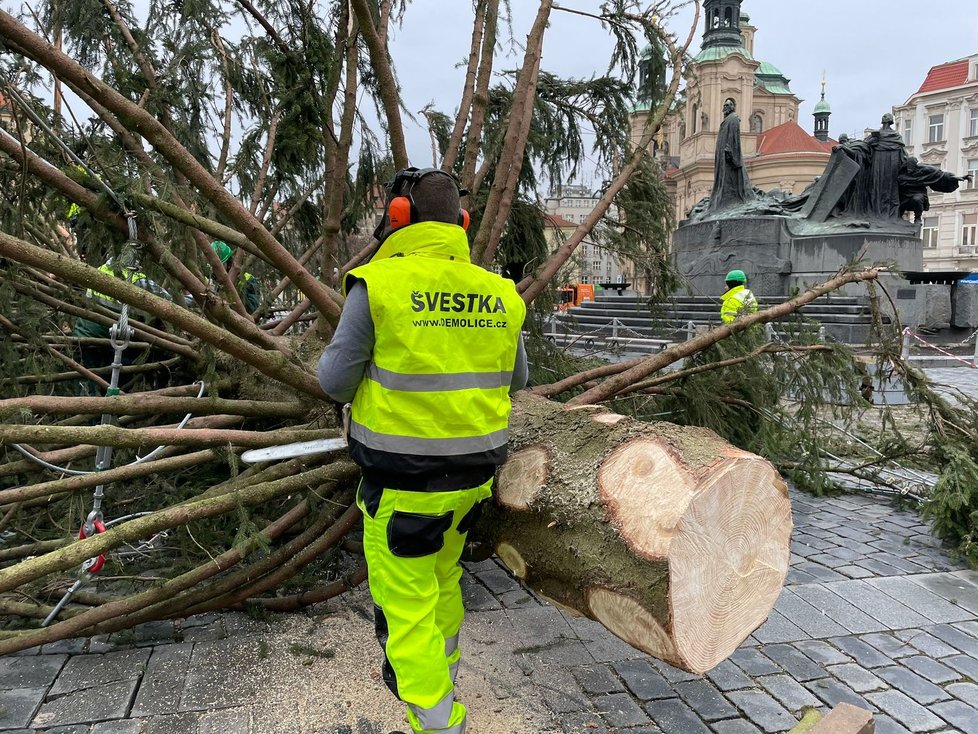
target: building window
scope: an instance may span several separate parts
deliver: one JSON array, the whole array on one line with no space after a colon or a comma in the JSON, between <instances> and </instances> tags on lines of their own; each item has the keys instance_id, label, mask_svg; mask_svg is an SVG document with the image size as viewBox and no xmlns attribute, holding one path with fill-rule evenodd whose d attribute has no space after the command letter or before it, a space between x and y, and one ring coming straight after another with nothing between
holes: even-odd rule
<instances>
[{"instance_id":1,"label":"building window","mask_svg":"<svg viewBox=\"0 0 978 734\"><path fill-rule=\"evenodd\" d=\"M965 181L965 189L978 189L978 159L967 159L967 173L973 177L970 182Z\"/></svg>"},{"instance_id":2,"label":"building window","mask_svg":"<svg viewBox=\"0 0 978 734\"><path fill-rule=\"evenodd\" d=\"M970 114L969 137L978 137L978 108L970 109Z\"/></svg>"},{"instance_id":3,"label":"building window","mask_svg":"<svg viewBox=\"0 0 978 734\"><path fill-rule=\"evenodd\" d=\"M763 121L761 115L758 113L756 113L750 117L750 132L760 134L763 130Z\"/></svg>"},{"instance_id":4,"label":"building window","mask_svg":"<svg viewBox=\"0 0 978 734\"><path fill-rule=\"evenodd\" d=\"M939 217L923 217L921 236L923 240L923 247L926 249L934 249L937 247L939 235Z\"/></svg>"},{"instance_id":5,"label":"building window","mask_svg":"<svg viewBox=\"0 0 978 734\"><path fill-rule=\"evenodd\" d=\"M588 246L586 245L582 245L581 249L581 253L582 257L586 258L588 255Z\"/></svg>"},{"instance_id":6,"label":"building window","mask_svg":"<svg viewBox=\"0 0 978 734\"><path fill-rule=\"evenodd\" d=\"M905 144L909 146L913 145L913 119L907 119L904 124L904 130L903 135Z\"/></svg>"},{"instance_id":7,"label":"building window","mask_svg":"<svg viewBox=\"0 0 978 734\"><path fill-rule=\"evenodd\" d=\"M594 260L592 263L592 270L597 271L599 271L601 263L600 260Z\"/></svg>"},{"instance_id":8,"label":"building window","mask_svg":"<svg viewBox=\"0 0 978 734\"><path fill-rule=\"evenodd\" d=\"M931 143L944 141L944 114L939 114L929 116L929 137L928 139Z\"/></svg>"},{"instance_id":9,"label":"building window","mask_svg":"<svg viewBox=\"0 0 978 734\"><path fill-rule=\"evenodd\" d=\"M583 284L588 284L592 281L589 275L582 275L581 278L580 282Z\"/></svg>"},{"instance_id":10,"label":"building window","mask_svg":"<svg viewBox=\"0 0 978 734\"><path fill-rule=\"evenodd\" d=\"M963 219L961 245L963 247L974 247L978 242L978 214L964 214Z\"/></svg>"}]
</instances>

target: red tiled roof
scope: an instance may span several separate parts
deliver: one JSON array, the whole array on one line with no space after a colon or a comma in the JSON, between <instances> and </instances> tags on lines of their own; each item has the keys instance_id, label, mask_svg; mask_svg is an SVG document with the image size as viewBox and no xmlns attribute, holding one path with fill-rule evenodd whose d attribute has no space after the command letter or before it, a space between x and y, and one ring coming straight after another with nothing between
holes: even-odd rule
<instances>
[{"instance_id":1,"label":"red tiled roof","mask_svg":"<svg viewBox=\"0 0 978 734\"><path fill-rule=\"evenodd\" d=\"M917 93L918 94L960 86L968 83L969 69L969 59L958 60L932 67Z\"/></svg>"},{"instance_id":2,"label":"red tiled roof","mask_svg":"<svg viewBox=\"0 0 978 734\"><path fill-rule=\"evenodd\" d=\"M831 139L826 142L822 142L803 129L795 121L790 121L764 131L758 135L757 148L757 155L760 156L787 153L831 153L832 149L837 143Z\"/></svg>"},{"instance_id":3,"label":"red tiled roof","mask_svg":"<svg viewBox=\"0 0 978 734\"><path fill-rule=\"evenodd\" d=\"M569 221L557 215L546 214L544 215L545 221L545 225L549 227L560 228L577 228L577 224Z\"/></svg>"}]
</instances>

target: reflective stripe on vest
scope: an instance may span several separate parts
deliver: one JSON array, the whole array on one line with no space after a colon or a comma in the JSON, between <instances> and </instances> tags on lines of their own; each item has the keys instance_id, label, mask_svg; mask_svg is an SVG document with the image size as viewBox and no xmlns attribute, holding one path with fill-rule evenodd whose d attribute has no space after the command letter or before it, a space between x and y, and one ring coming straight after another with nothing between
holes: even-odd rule
<instances>
[{"instance_id":1,"label":"reflective stripe on vest","mask_svg":"<svg viewBox=\"0 0 978 734\"><path fill-rule=\"evenodd\" d=\"M752 292L743 286L737 286L724 294L721 309L721 320L725 323L730 323L736 320L742 311L749 313L757 312L757 305Z\"/></svg>"},{"instance_id":2,"label":"reflective stripe on vest","mask_svg":"<svg viewBox=\"0 0 978 734\"><path fill-rule=\"evenodd\" d=\"M352 270L348 276L365 281L375 334L374 354L352 404L350 436L369 449L391 453L430 456L455 456L493 451L505 446L508 440L509 391L525 306L513 283L468 262L468 241L461 227L436 222L423 222L395 232L383 245L389 256Z\"/></svg>"},{"instance_id":3,"label":"reflective stripe on vest","mask_svg":"<svg viewBox=\"0 0 978 734\"><path fill-rule=\"evenodd\" d=\"M111 263L106 263L98 268L99 272L115 277L119 277L136 286L140 280L146 279L146 275L138 271L125 268L116 269ZM88 298L96 300L102 305L115 310L119 310L120 306L116 299L112 297L98 292L91 289L87 289L86 294Z\"/></svg>"}]
</instances>

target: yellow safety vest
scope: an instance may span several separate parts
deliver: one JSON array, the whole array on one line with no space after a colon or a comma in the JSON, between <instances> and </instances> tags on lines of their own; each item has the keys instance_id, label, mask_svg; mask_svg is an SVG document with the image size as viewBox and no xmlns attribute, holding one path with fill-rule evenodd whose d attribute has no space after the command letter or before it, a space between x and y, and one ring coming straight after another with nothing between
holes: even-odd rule
<instances>
[{"instance_id":1,"label":"yellow safety vest","mask_svg":"<svg viewBox=\"0 0 978 734\"><path fill-rule=\"evenodd\" d=\"M757 303L753 293L744 286L737 286L727 291L722 297L721 318L723 323L731 323L737 319L741 314L748 314L755 313L758 309Z\"/></svg>"},{"instance_id":2,"label":"yellow safety vest","mask_svg":"<svg viewBox=\"0 0 978 734\"><path fill-rule=\"evenodd\" d=\"M343 292L358 279L366 283L375 336L374 353L352 403L350 437L370 450L388 453L436 457L505 452L510 404L509 391L526 307L512 282L470 263L467 237L462 227L438 222L422 222L395 232L384 243L370 262L347 273Z\"/></svg>"},{"instance_id":3,"label":"yellow safety vest","mask_svg":"<svg viewBox=\"0 0 978 734\"><path fill-rule=\"evenodd\" d=\"M143 280L147 278L145 274L137 270L125 268L117 268L110 263L106 263L99 267L99 271L105 274L115 277L120 277L133 285L137 285L139 281ZM120 309L118 302L113 297L88 289L86 292L86 296L91 299L97 300L100 304L116 310Z\"/></svg>"}]
</instances>

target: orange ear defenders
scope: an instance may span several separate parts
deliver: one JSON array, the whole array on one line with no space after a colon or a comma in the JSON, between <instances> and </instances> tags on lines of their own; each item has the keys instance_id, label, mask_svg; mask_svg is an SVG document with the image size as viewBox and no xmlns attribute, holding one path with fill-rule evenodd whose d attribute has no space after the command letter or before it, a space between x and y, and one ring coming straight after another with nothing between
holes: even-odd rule
<instances>
[{"instance_id":1,"label":"orange ear defenders","mask_svg":"<svg viewBox=\"0 0 978 734\"><path fill-rule=\"evenodd\" d=\"M393 180L388 186L390 201L387 206L386 217L380 223L374 233L375 239L381 240L387 223L393 231L420 221L418 211L411 193L414 186L425 176L435 174L442 174L450 177L459 189L460 196L464 196L469 193L459 185L455 177L441 169L431 168L420 169L412 167L397 172ZM457 224L467 230L470 222L470 214L464 209L459 209Z\"/></svg>"}]
</instances>

